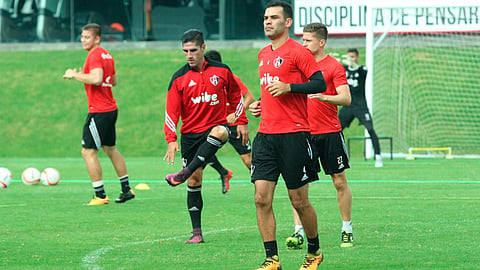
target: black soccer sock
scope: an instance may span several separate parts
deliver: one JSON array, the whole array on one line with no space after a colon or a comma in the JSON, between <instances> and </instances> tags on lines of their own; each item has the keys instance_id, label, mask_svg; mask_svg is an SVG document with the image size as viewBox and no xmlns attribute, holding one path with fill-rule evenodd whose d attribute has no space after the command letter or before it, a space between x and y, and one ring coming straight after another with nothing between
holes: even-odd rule
<instances>
[{"instance_id":1,"label":"black soccer sock","mask_svg":"<svg viewBox=\"0 0 480 270\"><path fill-rule=\"evenodd\" d=\"M192 186L187 186L187 205L191 220L192 224L192 228L195 230L201 228L201 213L203 206L203 201L201 191L201 184L200 186L190 187Z\"/></svg>"},{"instance_id":2,"label":"black soccer sock","mask_svg":"<svg viewBox=\"0 0 480 270\"><path fill-rule=\"evenodd\" d=\"M308 246L308 253L310 253L315 254L318 250L320 247L319 242L319 238L317 233L317 236L314 238L308 238L307 236Z\"/></svg>"},{"instance_id":3,"label":"black soccer sock","mask_svg":"<svg viewBox=\"0 0 480 270\"><path fill-rule=\"evenodd\" d=\"M367 130L371 138L372 145L374 149L374 154L376 155L380 155L381 153L379 140L378 136L374 130L372 129L368 130Z\"/></svg>"},{"instance_id":4,"label":"black soccer sock","mask_svg":"<svg viewBox=\"0 0 480 270\"><path fill-rule=\"evenodd\" d=\"M191 163L190 162L187 166L190 172L194 172L197 168L202 167L213 157L218 150L218 149L222 147L224 143L219 139L213 136L208 136L207 140L201 145L200 146L194 158Z\"/></svg>"},{"instance_id":5,"label":"black soccer sock","mask_svg":"<svg viewBox=\"0 0 480 270\"><path fill-rule=\"evenodd\" d=\"M278 252L277 241L273 240L275 241L270 241L264 242L264 246L266 254L266 258L271 257L275 255L278 255Z\"/></svg>"},{"instance_id":6,"label":"black soccer sock","mask_svg":"<svg viewBox=\"0 0 480 270\"><path fill-rule=\"evenodd\" d=\"M93 187L95 192L95 196L104 199L102 198L106 198L106 193L105 193L103 181L96 181L91 183Z\"/></svg>"},{"instance_id":7,"label":"black soccer sock","mask_svg":"<svg viewBox=\"0 0 480 270\"><path fill-rule=\"evenodd\" d=\"M228 172L222 165L216 156L215 154L211 159L210 158L209 165L210 165L222 176L223 176L228 174Z\"/></svg>"},{"instance_id":8,"label":"black soccer sock","mask_svg":"<svg viewBox=\"0 0 480 270\"><path fill-rule=\"evenodd\" d=\"M130 189L129 183L129 179L128 175L126 175L124 176L119 178L121 185L122 193L127 193Z\"/></svg>"}]
</instances>

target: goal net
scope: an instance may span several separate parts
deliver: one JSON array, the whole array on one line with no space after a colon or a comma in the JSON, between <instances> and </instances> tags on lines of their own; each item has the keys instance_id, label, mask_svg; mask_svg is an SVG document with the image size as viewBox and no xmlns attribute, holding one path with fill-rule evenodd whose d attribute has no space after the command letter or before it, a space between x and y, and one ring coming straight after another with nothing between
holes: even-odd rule
<instances>
[{"instance_id":1,"label":"goal net","mask_svg":"<svg viewBox=\"0 0 480 270\"><path fill-rule=\"evenodd\" d=\"M426 148L451 147L453 154L468 155L480 154L480 4L450 2L450 5L436 5L426 1L416 1L428 3L404 6L388 6L387 3L370 5L367 9L367 44L366 53L369 72L367 87L367 95L373 115L375 128L379 135L388 135L394 137L394 151L406 153L410 147L422 147Z\"/></svg>"}]
</instances>

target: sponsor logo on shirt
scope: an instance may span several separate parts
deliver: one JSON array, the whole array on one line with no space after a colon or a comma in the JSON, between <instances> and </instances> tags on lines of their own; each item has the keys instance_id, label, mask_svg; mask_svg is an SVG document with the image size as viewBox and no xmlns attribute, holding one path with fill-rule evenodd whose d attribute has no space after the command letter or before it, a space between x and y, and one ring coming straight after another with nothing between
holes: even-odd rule
<instances>
[{"instance_id":1,"label":"sponsor logo on shirt","mask_svg":"<svg viewBox=\"0 0 480 270\"><path fill-rule=\"evenodd\" d=\"M104 80L106 81L102 83L102 87L113 87L112 83L111 82L111 76L109 76Z\"/></svg>"},{"instance_id":2,"label":"sponsor logo on shirt","mask_svg":"<svg viewBox=\"0 0 480 270\"><path fill-rule=\"evenodd\" d=\"M110 54L106 53L102 53L101 56L103 59L113 59L113 58Z\"/></svg>"},{"instance_id":3,"label":"sponsor logo on shirt","mask_svg":"<svg viewBox=\"0 0 480 270\"><path fill-rule=\"evenodd\" d=\"M213 94L211 95L207 93L209 92L203 92L205 93L201 93L201 95L196 97L192 97L191 99L194 104L206 103L210 103L211 106L215 105L219 103L219 101L217 97L217 94Z\"/></svg>"},{"instance_id":4,"label":"sponsor logo on shirt","mask_svg":"<svg viewBox=\"0 0 480 270\"><path fill-rule=\"evenodd\" d=\"M267 85L273 82L274 81L279 81L279 77L277 76L271 76L270 73L265 73L261 79L260 77L260 84L263 85Z\"/></svg>"},{"instance_id":5,"label":"sponsor logo on shirt","mask_svg":"<svg viewBox=\"0 0 480 270\"><path fill-rule=\"evenodd\" d=\"M282 64L284 61L285 60L280 57L276 57L278 58L274 59L274 66L275 68L279 68Z\"/></svg>"},{"instance_id":6,"label":"sponsor logo on shirt","mask_svg":"<svg viewBox=\"0 0 480 270\"><path fill-rule=\"evenodd\" d=\"M215 75L214 74L211 78L210 76L210 82L213 84L211 85L217 86L219 82L219 77Z\"/></svg>"}]
</instances>

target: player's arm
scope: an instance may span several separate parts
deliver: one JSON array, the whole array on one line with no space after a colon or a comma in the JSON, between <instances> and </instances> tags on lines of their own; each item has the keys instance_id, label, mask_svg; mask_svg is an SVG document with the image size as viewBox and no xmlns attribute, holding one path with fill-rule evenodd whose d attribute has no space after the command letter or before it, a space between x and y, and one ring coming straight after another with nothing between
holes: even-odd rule
<instances>
[{"instance_id":1,"label":"player's arm","mask_svg":"<svg viewBox=\"0 0 480 270\"><path fill-rule=\"evenodd\" d=\"M243 95L244 101L244 107L247 108L253 103L255 99L253 95L250 91L248 91Z\"/></svg>"},{"instance_id":2,"label":"player's arm","mask_svg":"<svg viewBox=\"0 0 480 270\"><path fill-rule=\"evenodd\" d=\"M112 86L116 86L118 82L117 80L117 76L118 75L114 74L112 76Z\"/></svg>"},{"instance_id":3,"label":"player's arm","mask_svg":"<svg viewBox=\"0 0 480 270\"><path fill-rule=\"evenodd\" d=\"M237 139L240 138L241 138L243 146L247 144L249 140L249 136L248 125L238 125L237 128Z\"/></svg>"},{"instance_id":4,"label":"player's arm","mask_svg":"<svg viewBox=\"0 0 480 270\"><path fill-rule=\"evenodd\" d=\"M101 85L103 80L103 69L101 68L95 68L90 71L90 73L85 74L80 68L77 72L77 69L67 69L63 77L65 79L74 79L78 81L86 84L97 85Z\"/></svg>"},{"instance_id":5,"label":"player's arm","mask_svg":"<svg viewBox=\"0 0 480 270\"><path fill-rule=\"evenodd\" d=\"M228 89L227 94L227 102L230 106L227 106L227 116L234 112L235 118L235 120L239 118L244 109L244 107L242 99L240 86L237 83L231 71L229 69L227 72L227 88L225 89Z\"/></svg>"},{"instance_id":6,"label":"player's arm","mask_svg":"<svg viewBox=\"0 0 480 270\"><path fill-rule=\"evenodd\" d=\"M343 84L345 85L341 85L336 88L337 95L324 95L320 93L307 95L309 96L308 97L313 99L317 99L322 102L326 102L334 105L341 106L349 106L351 102L351 97L350 90L348 84Z\"/></svg>"},{"instance_id":7,"label":"player's arm","mask_svg":"<svg viewBox=\"0 0 480 270\"><path fill-rule=\"evenodd\" d=\"M256 117L260 117L261 115L261 101L259 100L252 102L249 107L249 110L252 115L252 116Z\"/></svg>"},{"instance_id":8,"label":"player's arm","mask_svg":"<svg viewBox=\"0 0 480 270\"><path fill-rule=\"evenodd\" d=\"M164 128L165 138L168 144L167 151L163 159L167 161L167 164L174 164L175 158L175 153L180 151L177 141L177 137L176 130L178 122L180 117L182 97L177 90L176 83L171 81L170 87L167 93L166 107Z\"/></svg>"},{"instance_id":9,"label":"player's arm","mask_svg":"<svg viewBox=\"0 0 480 270\"><path fill-rule=\"evenodd\" d=\"M270 84L266 86L266 91L267 90L275 97L283 95L290 92L295 93L311 94L323 92L326 90L326 83L321 72L322 71L317 71L310 76L309 81L302 83L297 83L287 84L279 81L275 81Z\"/></svg>"}]
</instances>

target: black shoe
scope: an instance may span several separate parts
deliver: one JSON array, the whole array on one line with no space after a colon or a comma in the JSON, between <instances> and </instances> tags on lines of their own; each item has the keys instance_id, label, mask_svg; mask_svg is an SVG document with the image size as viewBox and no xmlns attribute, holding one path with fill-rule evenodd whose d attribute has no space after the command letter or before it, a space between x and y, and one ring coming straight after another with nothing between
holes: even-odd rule
<instances>
[{"instance_id":1,"label":"black shoe","mask_svg":"<svg viewBox=\"0 0 480 270\"><path fill-rule=\"evenodd\" d=\"M131 188L128 192L124 193L120 193L119 197L115 199L115 202L118 203L123 203L134 198L135 198L135 194L133 190Z\"/></svg>"}]
</instances>

